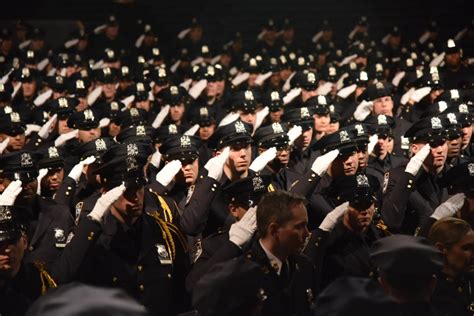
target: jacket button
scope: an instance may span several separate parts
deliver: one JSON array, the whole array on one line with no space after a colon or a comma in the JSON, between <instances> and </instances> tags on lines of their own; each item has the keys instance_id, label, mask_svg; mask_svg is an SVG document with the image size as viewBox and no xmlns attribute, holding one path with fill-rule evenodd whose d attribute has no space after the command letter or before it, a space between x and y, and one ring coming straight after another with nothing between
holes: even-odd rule
<instances>
[{"instance_id":1,"label":"jacket button","mask_svg":"<svg viewBox=\"0 0 474 316\"><path fill-rule=\"evenodd\" d=\"M143 266L142 265L138 265L137 268L137 269L140 273L143 269Z\"/></svg>"},{"instance_id":2,"label":"jacket button","mask_svg":"<svg viewBox=\"0 0 474 316\"><path fill-rule=\"evenodd\" d=\"M140 291L144 291L144 286L142 283L140 286L139 284L139 289Z\"/></svg>"},{"instance_id":3,"label":"jacket button","mask_svg":"<svg viewBox=\"0 0 474 316\"><path fill-rule=\"evenodd\" d=\"M172 276L169 272L167 275L168 278L171 278Z\"/></svg>"},{"instance_id":4,"label":"jacket button","mask_svg":"<svg viewBox=\"0 0 474 316\"><path fill-rule=\"evenodd\" d=\"M113 282L117 282L117 277L114 276L112 279Z\"/></svg>"}]
</instances>

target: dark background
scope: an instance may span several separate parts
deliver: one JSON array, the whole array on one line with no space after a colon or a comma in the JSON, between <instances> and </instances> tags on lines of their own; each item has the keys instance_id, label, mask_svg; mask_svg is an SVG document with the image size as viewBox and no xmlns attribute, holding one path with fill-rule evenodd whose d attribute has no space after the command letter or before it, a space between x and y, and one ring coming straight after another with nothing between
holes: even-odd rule
<instances>
[{"instance_id":1,"label":"dark background","mask_svg":"<svg viewBox=\"0 0 474 316\"><path fill-rule=\"evenodd\" d=\"M15 0L8 2L8 9L0 9L0 25L11 25L17 19L27 20L46 29L49 42L59 45L67 36L75 26L73 20L80 20L90 29L102 23L110 13L115 13L121 22L121 32L136 38L136 21L140 18L153 25L159 36L160 45L171 45L179 31L187 27L192 17L200 18L204 26L206 36L212 44L220 45L229 40L235 31L241 31L247 41L253 41L264 20L271 17L280 22L288 16L295 26L297 36L304 40L311 37L317 29L323 19L328 19L334 27L336 40L344 40L360 16L364 15L368 16L370 27L370 35L375 38L382 38L393 25L400 25L405 40L417 39L431 20L437 20L442 29L441 37L453 36L470 22L473 17L468 7L469 1L456 0L438 1L411 1L407 0L389 1L331 0L294 0L290 1L260 0L231 1L227 0L196 0L192 2L161 0L139 0L126 4L122 4L105 0L69 0L55 1L39 0L35 1Z\"/></svg>"}]
</instances>

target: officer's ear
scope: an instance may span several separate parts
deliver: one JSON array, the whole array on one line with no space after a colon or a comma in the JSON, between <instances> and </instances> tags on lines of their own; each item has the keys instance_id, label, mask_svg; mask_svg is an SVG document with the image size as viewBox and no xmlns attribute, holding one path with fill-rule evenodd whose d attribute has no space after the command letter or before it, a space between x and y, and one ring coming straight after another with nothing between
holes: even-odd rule
<instances>
[{"instance_id":1,"label":"officer's ear","mask_svg":"<svg viewBox=\"0 0 474 316\"><path fill-rule=\"evenodd\" d=\"M270 236L274 238L277 238L279 231L280 225L278 223L272 222L268 225L267 234L267 236Z\"/></svg>"},{"instance_id":2,"label":"officer's ear","mask_svg":"<svg viewBox=\"0 0 474 316\"><path fill-rule=\"evenodd\" d=\"M410 153L413 155L415 155L421 148L420 144L414 143L410 145Z\"/></svg>"},{"instance_id":3,"label":"officer's ear","mask_svg":"<svg viewBox=\"0 0 474 316\"><path fill-rule=\"evenodd\" d=\"M264 148L258 148L258 153L259 155L263 153L265 150Z\"/></svg>"},{"instance_id":4,"label":"officer's ear","mask_svg":"<svg viewBox=\"0 0 474 316\"><path fill-rule=\"evenodd\" d=\"M443 255L445 255L447 251L447 247L442 243L441 242L437 242L436 241L435 246L438 250L442 252Z\"/></svg>"}]
</instances>

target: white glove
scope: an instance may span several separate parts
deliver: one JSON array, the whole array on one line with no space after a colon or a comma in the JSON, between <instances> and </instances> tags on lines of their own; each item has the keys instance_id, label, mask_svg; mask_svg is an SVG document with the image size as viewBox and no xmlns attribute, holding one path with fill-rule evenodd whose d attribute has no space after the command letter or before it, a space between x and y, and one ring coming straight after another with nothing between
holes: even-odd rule
<instances>
[{"instance_id":1,"label":"white glove","mask_svg":"<svg viewBox=\"0 0 474 316\"><path fill-rule=\"evenodd\" d=\"M312 165L311 170L319 176L323 176L326 172L332 162L336 159L339 154L339 149L335 149L319 157L314 161Z\"/></svg>"},{"instance_id":2,"label":"white glove","mask_svg":"<svg viewBox=\"0 0 474 316\"><path fill-rule=\"evenodd\" d=\"M8 185L8 186L3 192L0 196L0 205L6 206L10 206L14 205L15 200L22 190L22 181L20 180L16 180L12 182Z\"/></svg>"},{"instance_id":3,"label":"white glove","mask_svg":"<svg viewBox=\"0 0 474 316\"><path fill-rule=\"evenodd\" d=\"M212 178L217 181L221 181L220 180L223 174L224 166L229 156L230 151L230 147L226 147L221 153L221 154L208 160L208 161L204 167L208 172L208 177Z\"/></svg>"},{"instance_id":4,"label":"white glove","mask_svg":"<svg viewBox=\"0 0 474 316\"><path fill-rule=\"evenodd\" d=\"M267 117L269 113L270 112L268 107L264 107L264 108L257 112L256 115L256 120L254 130L256 130L260 127L263 122L266 116Z\"/></svg>"},{"instance_id":5,"label":"white glove","mask_svg":"<svg viewBox=\"0 0 474 316\"><path fill-rule=\"evenodd\" d=\"M241 219L241 220L231 225L229 232L229 240L233 243L241 248L245 243L249 242L255 232L257 227L256 214L257 207L251 207L247 211Z\"/></svg>"},{"instance_id":6,"label":"white glove","mask_svg":"<svg viewBox=\"0 0 474 316\"><path fill-rule=\"evenodd\" d=\"M60 147L62 146L69 140L77 137L79 132L77 129L70 132L63 134L62 134L56 139L54 144L55 144L56 147Z\"/></svg>"},{"instance_id":7,"label":"white glove","mask_svg":"<svg viewBox=\"0 0 474 316\"><path fill-rule=\"evenodd\" d=\"M173 160L165 165L161 171L156 175L156 181L157 181L161 184L166 187L172 181L175 176L180 170L182 168L182 164L181 161L177 160Z\"/></svg>"},{"instance_id":8,"label":"white glove","mask_svg":"<svg viewBox=\"0 0 474 316\"><path fill-rule=\"evenodd\" d=\"M200 128L199 124L196 124L194 125L186 131L185 131L183 135L194 136L199 129Z\"/></svg>"},{"instance_id":9,"label":"white glove","mask_svg":"<svg viewBox=\"0 0 474 316\"><path fill-rule=\"evenodd\" d=\"M48 138L48 137L50 133L51 126L55 124L57 120L57 114L54 114L40 129L38 132L38 136L44 139Z\"/></svg>"},{"instance_id":10,"label":"white glove","mask_svg":"<svg viewBox=\"0 0 474 316\"><path fill-rule=\"evenodd\" d=\"M26 124L25 136L29 136L32 132L39 132L41 128L41 126L34 124Z\"/></svg>"},{"instance_id":11,"label":"white glove","mask_svg":"<svg viewBox=\"0 0 474 316\"><path fill-rule=\"evenodd\" d=\"M102 128L107 127L110 123L110 119L108 118L102 118L99 122L99 127Z\"/></svg>"},{"instance_id":12,"label":"white glove","mask_svg":"<svg viewBox=\"0 0 474 316\"><path fill-rule=\"evenodd\" d=\"M161 156L162 156L159 150L156 150L151 157L150 162L154 167L159 168L159 167L161 163Z\"/></svg>"},{"instance_id":13,"label":"white glove","mask_svg":"<svg viewBox=\"0 0 474 316\"><path fill-rule=\"evenodd\" d=\"M110 209L110 206L116 201L117 201L126 189L124 184L121 185L112 189L101 196L97 201L92 211L88 215L88 217L97 222L101 222L104 217Z\"/></svg>"},{"instance_id":14,"label":"white glove","mask_svg":"<svg viewBox=\"0 0 474 316\"><path fill-rule=\"evenodd\" d=\"M369 137L368 152L369 156L372 153L378 141L378 136L379 135L375 134Z\"/></svg>"},{"instance_id":15,"label":"white glove","mask_svg":"<svg viewBox=\"0 0 474 316\"><path fill-rule=\"evenodd\" d=\"M197 99L199 97L206 87L208 82L207 81L206 79L202 79L199 81L189 89L189 94L193 99Z\"/></svg>"},{"instance_id":16,"label":"white glove","mask_svg":"<svg viewBox=\"0 0 474 316\"><path fill-rule=\"evenodd\" d=\"M169 113L170 106L168 105L166 105L162 107L160 111L157 115L152 124L153 129L154 128L156 128L160 127L166 117Z\"/></svg>"},{"instance_id":17,"label":"white glove","mask_svg":"<svg viewBox=\"0 0 474 316\"><path fill-rule=\"evenodd\" d=\"M294 126L288 131L287 135L289 138L289 144L290 146L293 145L294 141L301 135L302 135L302 127L298 126Z\"/></svg>"},{"instance_id":18,"label":"white glove","mask_svg":"<svg viewBox=\"0 0 474 316\"><path fill-rule=\"evenodd\" d=\"M334 228L338 221L344 213L348 210L349 202L346 202L342 204L333 209L331 212L326 215L319 227L321 230L329 232Z\"/></svg>"},{"instance_id":19,"label":"white glove","mask_svg":"<svg viewBox=\"0 0 474 316\"><path fill-rule=\"evenodd\" d=\"M260 172L263 168L264 169L267 164L273 160L274 160L277 154L277 150L275 147L271 147L264 152L259 155L251 164L249 168L250 169L256 172Z\"/></svg>"},{"instance_id":20,"label":"white glove","mask_svg":"<svg viewBox=\"0 0 474 316\"><path fill-rule=\"evenodd\" d=\"M437 220L448 217L452 217L458 210L460 210L464 203L465 199L465 194L463 193L459 193L452 196L447 200L436 208L431 216L433 218Z\"/></svg>"},{"instance_id":21,"label":"white glove","mask_svg":"<svg viewBox=\"0 0 474 316\"><path fill-rule=\"evenodd\" d=\"M72 178L77 183L83 171L85 165L88 165L93 163L97 159L93 156L91 156L81 161L72 168L68 175L68 177Z\"/></svg>"},{"instance_id":22,"label":"white glove","mask_svg":"<svg viewBox=\"0 0 474 316\"><path fill-rule=\"evenodd\" d=\"M405 169L405 172L407 172L415 176L418 172L423 164L424 160L427 158L430 153L430 149L431 149L429 144L426 144L416 155L411 158L407 165Z\"/></svg>"},{"instance_id":23,"label":"white glove","mask_svg":"<svg viewBox=\"0 0 474 316\"><path fill-rule=\"evenodd\" d=\"M220 126L224 126L229 124L235 121L239 118L240 114L235 112L230 112L222 119L218 125L220 128Z\"/></svg>"},{"instance_id":24,"label":"white glove","mask_svg":"<svg viewBox=\"0 0 474 316\"><path fill-rule=\"evenodd\" d=\"M1 142L0 143L0 154L2 154L4 150L5 150L8 145L10 141L10 139L11 138L7 137Z\"/></svg>"},{"instance_id":25,"label":"white glove","mask_svg":"<svg viewBox=\"0 0 474 316\"><path fill-rule=\"evenodd\" d=\"M358 105L354 113L354 118L358 121L364 121L371 112L373 108L373 102L371 101L366 101L364 100Z\"/></svg>"},{"instance_id":26,"label":"white glove","mask_svg":"<svg viewBox=\"0 0 474 316\"><path fill-rule=\"evenodd\" d=\"M48 169L47 168L43 168L39 170L39 174L37 178L37 194L40 195L41 195L41 182L44 177L48 173Z\"/></svg>"}]
</instances>

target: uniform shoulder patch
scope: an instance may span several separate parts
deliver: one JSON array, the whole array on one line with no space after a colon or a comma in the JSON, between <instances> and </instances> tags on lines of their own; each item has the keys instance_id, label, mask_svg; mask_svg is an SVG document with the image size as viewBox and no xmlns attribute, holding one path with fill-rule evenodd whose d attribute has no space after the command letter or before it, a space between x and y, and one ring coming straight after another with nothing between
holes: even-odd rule
<instances>
[{"instance_id":1,"label":"uniform shoulder patch","mask_svg":"<svg viewBox=\"0 0 474 316\"><path fill-rule=\"evenodd\" d=\"M382 191L384 195L385 194L388 186L389 178L389 174L391 173L387 172L384 175L383 183L383 187Z\"/></svg>"},{"instance_id":2,"label":"uniform shoulder patch","mask_svg":"<svg viewBox=\"0 0 474 316\"><path fill-rule=\"evenodd\" d=\"M194 264L198 259L199 259L202 254L203 250L202 247L202 243L201 239L198 239L193 246L192 251L192 259Z\"/></svg>"}]
</instances>

